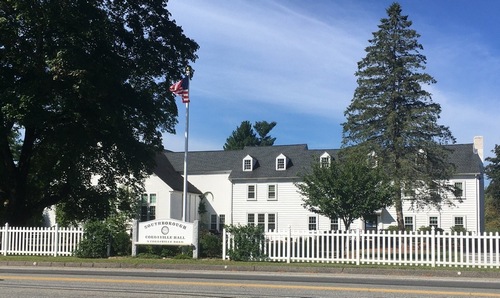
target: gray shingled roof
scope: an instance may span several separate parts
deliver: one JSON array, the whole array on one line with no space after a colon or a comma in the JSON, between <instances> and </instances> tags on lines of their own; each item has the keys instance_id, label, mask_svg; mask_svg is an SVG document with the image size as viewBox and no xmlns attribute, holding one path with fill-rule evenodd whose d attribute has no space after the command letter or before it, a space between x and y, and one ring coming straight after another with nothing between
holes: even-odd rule
<instances>
[{"instance_id":1,"label":"gray shingled roof","mask_svg":"<svg viewBox=\"0 0 500 298\"><path fill-rule=\"evenodd\" d=\"M156 161L156 166L153 172L163 181L168 185L174 190L179 191L183 191L183 184L184 180L183 177L177 169L175 169L167 158L164 154L157 154L155 161ZM188 182L188 192L196 194L202 194L202 192L195 187L195 186Z\"/></svg>"},{"instance_id":2,"label":"gray shingled roof","mask_svg":"<svg viewBox=\"0 0 500 298\"><path fill-rule=\"evenodd\" d=\"M452 151L449 158L451 163L455 165L456 170L456 174L470 174L483 173L484 169L483 164L479 156L474 150L474 146L471 142L470 144L461 144L447 145L446 147Z\"/></svg>"},{"instance_id":3,"label":"gray shingled roof","mask_svg":"<svg viewBox=\"0 0 500 298\"><path fill-rule=\"evenodd\" d=\"M246 147L242 150L220 151L199 151L189 152L188 159L188 174L199 174L219 172L230 173L229 179L233 180L248 179L280 179L285 178L292 179L297 178L300 173L310 167L311 163L313 157L318 158L325 152L336 158L339 149L314 149L310 150L304 143L299 145L282 145L263 147ZM451 150L450 161L455 165L457 174L483 173L483 165L478 155L473 152L473 144L457 144L445 146ZM184 159L184 153L167 151L163 154L170 162L174 170L179 173L183 173ZM243 159L249 155L258 161L253 171L242 171ZM286 171L276 171L276 158L281 154L285 155L289 160Z\"/></svg>"}]
</instances>

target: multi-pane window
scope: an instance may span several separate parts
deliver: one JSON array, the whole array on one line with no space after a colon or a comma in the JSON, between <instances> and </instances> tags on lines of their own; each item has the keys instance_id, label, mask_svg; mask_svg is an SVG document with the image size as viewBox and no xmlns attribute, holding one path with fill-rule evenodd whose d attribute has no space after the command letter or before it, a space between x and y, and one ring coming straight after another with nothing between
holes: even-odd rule
<instances>
[{"instance_id":1,"label":"multi-pane window","mask_svg":"<svg viewBox=\"0 0 500 298\"><path fill-rule=\"evenodd\" d=\"M337 218L333 218L335 219L331 219L331 230L339 230L339 219Z\"/></svg>"},{"instance_id":2,"label":"multi-pane window","mask_svg":"<svg viewBox=\"0 0 500 298\"><path fill-rule=\"evenodd\" d=\"M436 229L438 226L438 217L434 216L430 216L432 217L429 217L429 225L430 227L434 227Z\"/></svg>"},{"instance_id":3,"label":"multi-pane window","mask_svg":"<svg viewBox=\"0 0 500 298\"><path fill-rule=\"evenodd\" d=\"M147 194L145 193L141 195L141 208L140 221L145 221L154 220L156 217L156 194Z\"/></svg>"},{"instance_id":4,"label":"multi-pane window","mask_svg":"<svg viewBox=\"0 0 500 298\"><path fill-rule=\"evenodd\" d=\"M276 228L276 215L274 214L268 214L268 223L267 230L271 230L274 231Z\"/></svg>"},{"instance_id":5,"label":"multi-pane window","mask_svg":"<svg viewBox=\"0 0 500 298\"><path fill-rule=\"evenodd\" d=\"M376 168L378 165L377 156L374 150L368 154L367 159L368 166L373 167L371 168Z\"/></svg>"},{"instance_id":6,"label":"multi-pane window","mask_svg":"<svg viewBox=\"0 0 500 298\"><path fill-rule=\"evenodd\" d=\"M405 230L409 231L413 231L414 227L414 218L412 217L405 217L404 220L404 224Z\"/></svg>"},{"instance_id":7,"label":"multi-pane window","mask_svg":"<svg viewBox=\"0 0 500 298\"><path fill-rule=\"evenodd\" d=\"M259 213L257 216L257 224L258 226L264 228L265 230L265 215L267 214Z\"/></svg>"},{"instance_id":8,"label":"multi-pane window","mask_svg":"<svg viewBox=\"0 0 500 298\"><path fill-rule=\"evenodd\" d=\"M456 216L458 217L454 217L454 223L455 227L460 227L465 228L464 221L464 217L462 217Z\"/></svg>"},{"instance_id":9,"label":"multi-pane window","mask_svg":"<svg viewBox=\"0 0 500 298\"><path fill-rule=\"evenodd\" d=\"M251 213L247 214L247 224L255 224L255 214Z\"/></svg>"},{"instance_id":10,"label":"multi-pane window","mask_svg":"<svg viewBox=\"0 0 500 298\"><path fill-rule=\"evenodd\" d=\"M277 226L276 218L276 214L274 213L251 213L247 214L247 224L257 225L261 227L266 231L273 230L275 230Z\"/></svg>"},{"instance_id":11,"label":"multi-pane window","mask_svg":"<svg viewBox=\"0 0 500 298\"><path fill-rule=\"evenodd\" d=\"M317 216L309 216L308 219L308 229L311 230L315 230L319 229L317 227Z\"/></svg>"},{"instance_id":12,"label":"multi-pane window","mask_svg":"<svg viewBox=\"0 0 500 298\"><path fill-rule=\"evenodd\" d=\"M224 229L225 221L225 215L223 214L218 215L216 214L211 214L210 221L210 230L215 231L222 231L223 227Z\"/></svg>"},{"instance_id":13,"label":"multi-pane window","mask_svg":"<svg viewBox=\"0 0 500 298\"><path fill-rule=\"evenodd\" d=\"M457 198L462 198L463 196L463 183L461 182L456 182L454 183L455 191L456 191L455 194Z\"/></svg>"},{"instance_id":14,"label":"multi-pane window","mask_svg":"<svg viewBox=\"0 0 500 298\"><path fill-rule=\"evenodd\" d=\"M322 156L320 159L320 163L321 167L329 167L330 165L330 157L328 156Z\"/></svg>"},{"instance_id":15,"label":"multi-pane window","mask_svg":"<svg viewBox=\"0 0 500 298\"><path fill-rule=\"evenodd\" d=\"M284 170L285 168L285 158L278 158L276 162L276 169L279 170Z\"/></svg>"},{"instance_id":16,"label":"multi-pane window","mask_svg":"<svg viewBox=\"0 0 500 298\"><path fill-rule=\"evenodd\" d=\"M268 185L268 200L275 200L277 199L276 192L276 186L275 184L272 184Z\"/></svg>"},{"instance_id":17,"label":"multi-pane window","mask_svg":"<svg viewBox=\"0 0 500 298\"><path fill-rule=\"evenodd\" d=\"M250 200L255 200L256 198L256 186L254 185L248 185L247 188L247 199Z\"/></svg>"},{"instance_id":18,"label":"multi-pane window","mask_svg":"<svg viewBox=\"0 0 500 298\"><path fill-rule=\"evenodd\" d=\"M210 225L210 230L214 231L217 230L217 214L211 214Z\"/></svg>"},{"instance_id":19,"label":"multi-pane window","mask_svg":"<svg viewBox=\"0 0 500 298\"><path fill-rule=\"evenodd\" d=\"M244 159L243 164L243 170L246 171L251 171L252 169L252 160L250 159Z\"/></svg>"}]
</instances>

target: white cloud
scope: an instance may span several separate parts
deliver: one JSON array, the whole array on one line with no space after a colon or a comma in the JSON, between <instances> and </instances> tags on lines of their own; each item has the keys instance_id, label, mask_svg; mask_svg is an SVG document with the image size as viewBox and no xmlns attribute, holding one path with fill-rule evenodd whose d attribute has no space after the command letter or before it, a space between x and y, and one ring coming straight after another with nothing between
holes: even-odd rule
<instances>
[{"instance_id":1,"label":"white cloud","mask_svg":"<svg viewBox=\"0 0 500 298\"><path fill-rule=\"evenodd\" d=\"M279 125L272 131L278 139L297 143L326 144L337 148L340 144L340 125L344 120L343 112L350 102L356 85L357 62L365 56L364 49L388 7L393 1L358 1L354 2L314 1L237 1L170 0L169 10L188 36L200 43L199 59L194 65L196 73L192 83L193 104L203 110L193 114L192 148L201 150L220 149L231 132L244 120L258 120L277 121ZM431 1L410 1L402 0L403 14L409 14L411 20L418 20L413 26L422 36L421 41L425 49L423 53L428 59L427 72L438 80L438 84L429 87L435 101L442 105L442 124L449 126L459 143L470 143L474 135L484 135L486 144L485 153L489 154L495 144L500 144L500 127L498 118L500 107L497 103L500 92L500 47L488 30L498 33L498 29L491 27L472 27L483 22L470 13L481 10L490 17L496 15L485 7L492 4L469 4L469 12L460 10L456 7ZM179 135L166 140L182 151L184 125L181 114L177 128Z\"/></svg>"}]
</instances>

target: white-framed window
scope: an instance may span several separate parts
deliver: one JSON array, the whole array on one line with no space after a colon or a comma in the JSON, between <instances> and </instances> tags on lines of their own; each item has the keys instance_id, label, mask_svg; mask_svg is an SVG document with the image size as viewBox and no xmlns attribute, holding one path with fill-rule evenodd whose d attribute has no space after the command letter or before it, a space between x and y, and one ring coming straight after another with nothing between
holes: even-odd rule
<instances>
[{"instance_id":1,"label":"white-framed window","mask_svg":"<svg viewBox=\"0 0 500 298\"><path fill-rule=\"evenodd\" d=\"M268 184L267 187L267 199L270 200L277 200L277 185L275 184Z\"/></svg>"},{"instance_id":2,"label":"white-framed window","mask_svg":"<svg viewBox=\"0 0 500 298\"><path fill-rule=\"evenodd\" d=\"M463 186L463 182L455 182L454 185L456 192L456 198L463 198L464 190Z\"/></svg>"},{"instance_id":3,"label":"white-framed window","mask_svg":"<svg viewBox=\"0 0 500 298\"><path fill-rule=\"evenodd\" d=\"M335 219L331 219L331 224L330 229L334 231L340 230L339 219L337 218L333 218Z\"/></svg>"},{"instance_id":4,"label":"white-framed window","mask_svg":"<svg viewBox=\"0 0 500 298\"><path fill-rule=\"evenodd\" d=\"M417 151L416 158L416 165L418 166L422 166L426 164L427 154L424 149L420 149Z\"/></svg>"},{"instance_id":5,"label":"white-framed window","mask_svg":"<svg viewBox=\"0 0 500 298\"><path fill-rule=\"evenodd\" d=\"M211 214L210 217L210 230L213 231L222 231L224 227L225 223L225 215L223 214Z\"/></svg>"},{"instance_id":6,"label":"white-framed window","mask_svg":"<svg viewBox=\"0 0 500 298\"><path fill-rule=\"evenodd\" d=\"M253 171L254 163L254 159L249 155L247 155L243 160L243 171Z\"/></svg>"},{"instance_id":7,"label":"white-framed window","mask_svg":"<svg viewBox=\"0 0 500 298\"><path fill-rule=\"evenodd\" d=\"M252 184L248 185L247 186L247 200L255 200L257 199L256 192L257 192L256 185Z\"/></svg>"},{"instance_id":8,"label":"white-framed window","mask_svg":"<svg viewBox=\"0 0 500 298\"><path fill-rule=\"evenodd\" d=\"M276 228L276 214L272 213L268 213L270 214L267 214L267 230L270 231L274 231Z\"/></svg>"},{"instance_id":9,"label":"white-framed window","mask_svg":"<svg viewBox=\"0 0 500 298\"><path fill-rule=\"evenodd\" d=\"M378 164L377 155L375 151L371 151L367 156L367 162L370 167L375 168L379 165Z\"/></svg>"},{"instance_id":10,"label":"white-framed window","mask_svg":"<svg viewBox=\"0 0 500 298\"><path fill-rule=\"evenodd\" d=\"M276 158L276 170L286 170L286 161L287 159L285 155L281 154Z\"/></svg>"},{"instance_id":11,"label":"white-framed window","mask_svg":"<svg viewBox=\"0 0 500 298\"><path fill-rule=\"evenodd\" d=\"M414 224L415 220L413 216L407 216L405 217L404 218L404 226L405 230L410 231L414 231Z\"/></svg>"},{"instance_id":12,"label":"white-framed window","mask_svg":"<svg viewBox=\"0 0 500 298\"><path fill-rule=\"evenodd\" d=\"M247 224L257 225L265 229L263 230L265 231L271 231L276 229L277 227L277 217L276 213L248 213L247 216Z\"/></svg>"},{"instance_id":13,"label":"white-framed window","mask_svg":"<svg viewBox=\"0 0 500 298\"><path fill-rule=\"evenodd\" d=\"M318 217L316 216L309 216L308 219L308 230L318 230Z\"/></svg>"},{"instance_id":14,"label":"white-framed window","mask_svg":"<svg viewBox=\"0 0 500 298\"><path fill-rule=\"evenodd\" d=\"M255 224L255 214L253 213L248 213L247 216L247 224Z\"/></svg>"},{"instance_id":15,"label":"white-framed window","mask_svg":"<svg viewBox=\"0 0 500 298\"><path fill-rule=\"evenodd\" d=\"M217 214L211 214L210 219L210 230L214 231L218 230L217 227Z\"/></svg>"},{"instance_id":16,"label":"white-framed window","mask_svg":"<svg viewBox=\"0 0 500 298\"><path fill-rule=\"evenodd\" d=\"M454 226L457 227L466 228L466 223L465 216L455 216L454 219Z\"/></svg>"},{"instance_id":17,"label":"white-framed window","mask_svg":"<svg viewBox=\"0 0 500 298\"><path fill-rule=\"evenodd\" d=\"M438 228L439 224L439 220L437 216L429 216L429 225L430 227L434 227L435 229Z\"/></svg>"},{"instance_id":18,"label":"white-framed window","mask_svg":"<svg viewBox=\"0 0 500 298\"><path fill-rule=\"evenodd\" d=\"M328 153L324 152L320 157L320 167L329 167L331 162L331 157Z\"/></svg>"},{"instance_id":19,"label":"white-framed window","mask_svg":"<svg viewBox=\"0 0 500 298\"><path fill-rule=\"evenodd\" d=\"M153 220L156 218L156 205L157 197L155 193L145 193L141 195L141 209L140 220L141 222Z\"/></svg>"}]
</instances>

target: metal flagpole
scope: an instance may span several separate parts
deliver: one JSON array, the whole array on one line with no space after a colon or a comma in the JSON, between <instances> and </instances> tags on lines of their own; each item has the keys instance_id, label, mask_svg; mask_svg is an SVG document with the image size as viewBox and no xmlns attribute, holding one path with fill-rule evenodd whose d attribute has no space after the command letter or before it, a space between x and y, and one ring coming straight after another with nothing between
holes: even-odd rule
<instances>
[{"instance_id":1,"label":"metal flagpole","mask_svg":"<svg viewBox=\"0 0 500 298\"><path fill-rule=\"evenodd\" d=\"M187 172L188 158L188 148L189 126L189 103L190 99L185 103L186 107L186 115L185 136L185 140L184 163L184 169L183 192L183 210L182 221L186 222L187 220L187 204L188 182L188 176ZM186 71L187 79L190 80L191 71L191 67L187 65ZM189 89L191 87L188 87L188 91Z\"/></svg>"}]
</instances>

